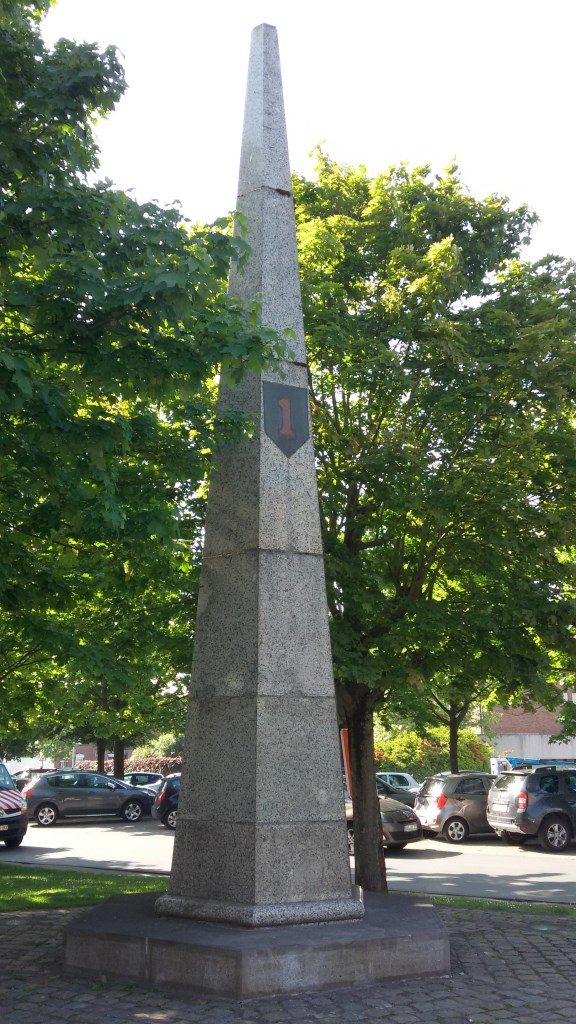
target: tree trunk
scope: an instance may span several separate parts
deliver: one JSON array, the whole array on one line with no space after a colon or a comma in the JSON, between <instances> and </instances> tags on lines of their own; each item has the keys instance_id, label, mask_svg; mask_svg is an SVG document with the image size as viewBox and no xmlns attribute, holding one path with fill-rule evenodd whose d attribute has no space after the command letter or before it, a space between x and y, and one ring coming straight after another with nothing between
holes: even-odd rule
<instances>
[{"instance_id":1,"label":"tree trunk","mask_svg":"<svg viewBox=\"0 0 576 1024\"><path fill-rule=\"evenodd\" d=\"M350 741L350 758L351 762L354 833L355 871L356 882L366 890L376 892L387 891L386 870L380 813L375 780L373 718L372 706L365 699L355 701L347 716Z\"/></svg>"},{"instance_id":2,"label":"tree trunk","mask_svg":"<svg viewBox=\"0 0 576 1024\"><path fill-rule=\"evenodd\" d=\"M105 762L106 742L103 740L96 740L97 758L97 768L98 772L103 773L105 772Z\"/></svg>"},{"instance_id":3,"label":"tree trunk","mask_svg":"<svg viewBox=\"0 0 576 1024\"><path fill-rule=\"evenodd\" d=\"M113 749L113 774L115 778L122 779L124 774L124 757L125 753L124 742L118 739L115 739Z\"/></svg>"},{"instance_id":4,"label":"tree trunk","mask_svg":"<svg viewBox=\"0 0 576 1024\"><path fill-rule=\"evenodd\" d=\"M449 712L449 748L450 768L451 772L457 773L459 769L458 766L458 734L460 721L458 711L453 705L450 705Z\"/></svg>"}]
</instances>

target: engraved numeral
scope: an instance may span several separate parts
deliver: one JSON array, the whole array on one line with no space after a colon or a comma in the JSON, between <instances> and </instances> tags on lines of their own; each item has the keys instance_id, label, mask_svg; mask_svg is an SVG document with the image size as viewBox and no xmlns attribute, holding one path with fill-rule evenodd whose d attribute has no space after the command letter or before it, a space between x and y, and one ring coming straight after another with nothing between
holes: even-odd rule
<instances>
[{"instance_id":1,"label":"engraved numeral","mask_svg":"<svg viewBox=\"0 0 576 1024\"><path fill-rule=\"evenodd\" d=\"M279 435L286 437L294 437L294 432L292 428L291 417L291 403L289 398L282 398L277 401L281 412L281 423L279 431Z\"/></svg>"}]
</instances>

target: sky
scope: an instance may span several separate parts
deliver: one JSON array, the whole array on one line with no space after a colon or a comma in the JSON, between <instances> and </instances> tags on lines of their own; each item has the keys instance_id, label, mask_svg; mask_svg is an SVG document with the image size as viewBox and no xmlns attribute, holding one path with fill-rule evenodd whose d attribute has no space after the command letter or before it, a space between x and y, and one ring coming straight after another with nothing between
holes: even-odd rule
<instances>
[{"instance_id":1,"label":"sky","mask_svg":"<svg viewBox=\"0 0 576 1024\"><path fill-rule=\"evenodd\" d=\"M528 256L535 259L549 252L576 259L576 216L574 166L576 2L570 0L310 0L60 0L44 22L43 36L50 45L60 36L119 47L129 88L113 114L98 126L102 175L143 201L180 202L184 214L195 221L210 221L234 208L235 203L248 55L252 28L265 21L278 29L292 170L312 173L311 150L320 143L336 161L364 165L373 175L396 163L429 164L438 172L456 157L464 183L479 198L496 192L535 210L540 218Z\"/></svg>"}]
</instances>

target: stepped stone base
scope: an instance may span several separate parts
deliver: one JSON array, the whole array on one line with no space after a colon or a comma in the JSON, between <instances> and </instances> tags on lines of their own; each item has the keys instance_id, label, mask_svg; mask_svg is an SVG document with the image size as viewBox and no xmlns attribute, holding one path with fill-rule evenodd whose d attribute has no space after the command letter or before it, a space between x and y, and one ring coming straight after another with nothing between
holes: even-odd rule
<instances>
[{"instance_id":1,"label":"stepped stone base","mask_svg":"<svg viewBox=\"0 0 576 1024\"><path fill-rule=\"evenodd\" d=\"M404 977L449 974L450 962L448 935L434 908L421 898L387 894L365 894L365 917L356 921L249 928L156 915L154 906L157 896L153 894L117 896L73 920L65 929L65 970L68 975L115 979L183 992L232 998L241 998L363 984Z\"/></svg>"}]
</instances>

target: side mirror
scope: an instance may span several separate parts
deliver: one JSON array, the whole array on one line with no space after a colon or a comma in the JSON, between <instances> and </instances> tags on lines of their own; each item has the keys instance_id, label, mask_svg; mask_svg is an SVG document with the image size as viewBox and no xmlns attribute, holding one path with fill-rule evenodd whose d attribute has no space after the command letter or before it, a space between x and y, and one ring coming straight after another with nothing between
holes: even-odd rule
<instances>
[{"instance_id":1,"label":"side mirror","mask_svg":"<svg viewBox=\"0 0 576 1024\"><path fill-rule=\"evenodd\" d=\"M107 785L107 788L109 788L113 790L117 788L114 782L109 782L105 785Z\"/></svg>"}]
</instances>

